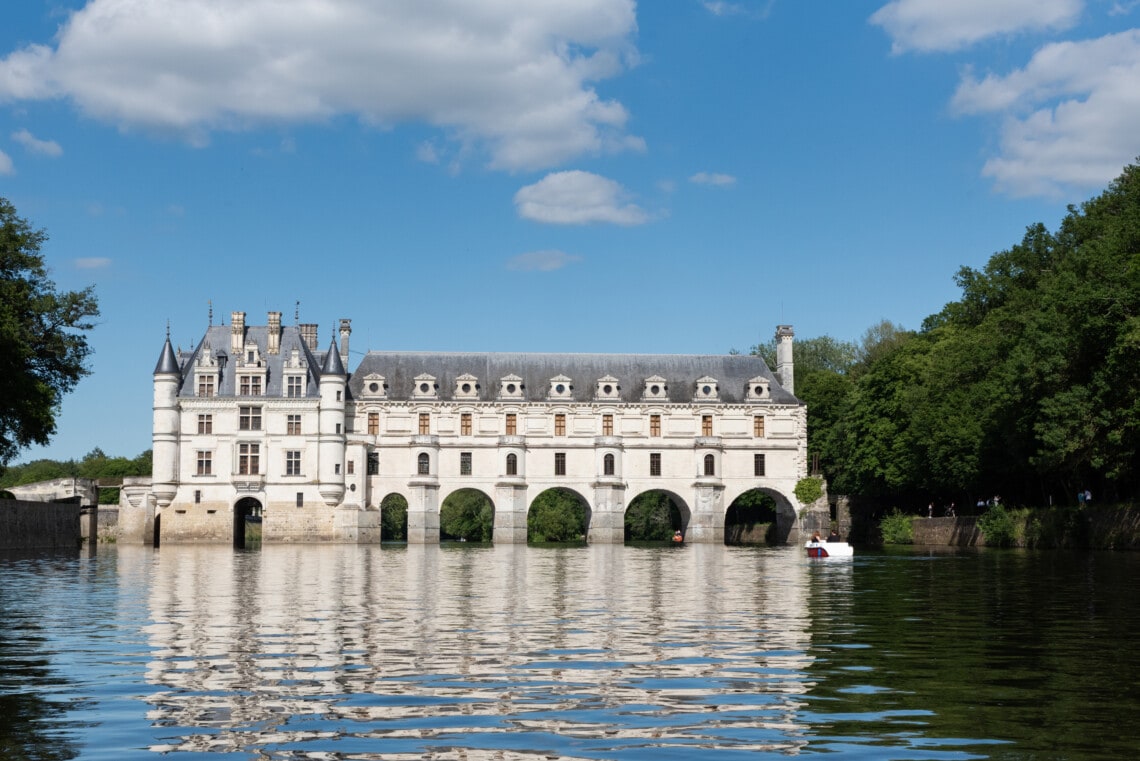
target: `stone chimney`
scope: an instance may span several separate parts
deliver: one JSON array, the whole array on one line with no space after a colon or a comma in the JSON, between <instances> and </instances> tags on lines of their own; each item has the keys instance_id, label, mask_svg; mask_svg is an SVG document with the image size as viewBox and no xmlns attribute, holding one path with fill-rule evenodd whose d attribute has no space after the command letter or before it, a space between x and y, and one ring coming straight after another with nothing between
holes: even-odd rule
<instances>
[{"instance_id":1,"label":"stone chimney","mask_svg":"<svg viewBox=\"0 0 1140 761\"><path fill-rule=\"evenodd\" d=\"M299 325L300 334L307 348L311 351L317 351L317 345L318 325L313 323L305 323Z\"/></svg>"},{"instance_id":2,"label":"stone chimney","mask_svg":"<svg viewBox=\"0 0 1140 761\"><path fill-rule=\"evenodd\" d=\"M268 326L267 349L268 354L275 355L280 353L280 341L282 332L281 323L282 312L272 311L268 313Z\"/></svg>"},{"instance_id":3,"label":"stone chimney","mask_svg":"<svg viewBox=\"0 0 1140 761\"><path fill-rule=\"evenodd\" d=\"M339 334L340 332L340 347L339 352L343 363L347 368L349 353L349 339L351 332L351 320L343 317L340 321Z\"/></svg>"},{"instance_id":4,"label":"stone chimney","mask_svg":"<svg viewBox=\"0 0 1140 761\"><path fill-rule=\"evenodd\" d=\"M245 339L245 312L235 311L231 315L231 355L236 358L241 358L244 349Z\"/></svg>"},{"instance_id":5,"label":"stone chimney","mask_svg":"<svg viewBox=\"0 0 1140 761\"><path fill-rule=\"evenodd\" d=\"M778 325L776 333L776 354L777 364L776 373L780 380L781 386L790 393L794 395L794 376L793 347L794 331L791 325Z\"/></svg>"}]
</instances>

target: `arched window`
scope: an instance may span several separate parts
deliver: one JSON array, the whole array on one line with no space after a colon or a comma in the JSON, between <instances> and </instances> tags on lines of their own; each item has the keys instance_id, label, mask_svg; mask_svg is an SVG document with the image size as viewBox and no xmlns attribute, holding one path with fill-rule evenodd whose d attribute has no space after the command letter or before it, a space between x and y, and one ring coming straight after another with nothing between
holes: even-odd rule
<instances>
[{"instance_id":1,"label":"arched window","mask_svg":"<svg viewBox=\"0 0 1140 761\"><path fill-rule=\"evenodd\" d=\"M608 453L604 455L603 462L603 473L607 476L611 476L615 474L615 459L613 453Z\"/></svg>"},{"instance_id":2,"label":"arched window","mask_svg":"<svg viewBox=\"0 0 1140 761\"><path fill-rule=\"evenodd\" d=\"M715 457L711 453L704 456L704 476L715 476Z\"/></svg>"},{"instance_id":3,"label":"arched window","mask_svg":"<svg viewBox=\"0 0 1140 761\"><path fill-rule=\"evenodd\" d=\"M513 453L507 455L506 460L506 475L511 476L517 475L517 455Z\"/></svg>"},{"instance_id":4,"label":"arched window","mask_svg":"<svg viewBox=\"0 0 1140 761\"><path fill-rule=\"evenodd\" d=\"M428 475L430 472L430 459L428 453L421 453L418 457L418 475Z\"/></svg>"}]
</instances>

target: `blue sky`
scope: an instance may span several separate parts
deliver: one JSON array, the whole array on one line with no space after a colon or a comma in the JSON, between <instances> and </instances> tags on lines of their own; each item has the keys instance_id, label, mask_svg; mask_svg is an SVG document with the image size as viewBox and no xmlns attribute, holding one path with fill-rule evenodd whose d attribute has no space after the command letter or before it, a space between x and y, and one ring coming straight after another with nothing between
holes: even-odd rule
<instances>
[{"instance_id":1,"label":"blue sky","mask_svg":"<svg viewBox=\"0 0 1140 761\"><path fill-rule=\"evenodd\" d=\"M0 11L0 194L51 237L43 251L59 288L95 287L103 313L91 337L93 373L64 401L54 442L19 459L81 457L94 447L131 457L150 446L151 375L169 322L173 342L190 349L208 326L244 310L249 324L263 324L270 309L319 324L322 344L340 317L353 319L353 349L722 354L770 338L777 323L791 323L800 338L826 335L853 340L884 317L911 329L957 295L952 275L1016 243L1030 223L1057 226L1067 206L1095 195L1140 153L1140 2L1131 0L888 0L860 1L404 0L14 0Z\"/></svg>"}]
</instances>

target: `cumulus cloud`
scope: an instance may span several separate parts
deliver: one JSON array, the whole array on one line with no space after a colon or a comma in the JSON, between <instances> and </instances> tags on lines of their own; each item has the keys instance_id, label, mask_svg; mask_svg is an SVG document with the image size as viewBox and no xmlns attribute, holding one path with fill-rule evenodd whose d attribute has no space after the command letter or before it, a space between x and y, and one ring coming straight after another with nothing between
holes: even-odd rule
<instances>
[{"instance_id":1,"label":"cumulus cloud","mask_svg":"<svg viewBox=\"0 0 1140 761\"><path fill-rule=\"evenodd\" d=\"M1083 8L1083 0L893 0L872 14L870 22L880 26L893 38L892 50L896 53L911 51L925 52L958 50L990 37L1030 31L1058 30L1071 28L1077 21Z\"/></svg>"},{"instance_id":2,"label":"cumulus cloud","mask_svg":"<svg viewBox=\"0 0 1140 761\"><path fill-rule=\"evenodd\" d=\"M750 4L735 2L727 2L723 0L702 0L702 5L711 13L717 16L742 16L754 19L765 19L769 16L776 0L768 0L762 7L757 4Z\"/></svg>"},{"instance_id":3,"label":"cumulus cloud","mask_svg":"<svg viewBox=\"0 0 1140 761\"><path fill-rule=\"evenodd\" d=\"M10 157L0 149L0 175L10 175L15 173L14 165Z\"/></svg>"},{"instance_id":4,"label":"cumulus cloud","mask_svg":"<svg viewBox=\"0 0 1140 761\"><path fill-rule=\"evenodd\" d=\"M195 144L204 144L212 130L241 130L266 123L317 122L348 114L378 128L413 121L434 125L461 147L477 147L493 168L511 170L546 168L582 155L645 148L642 139L626 133L627 112L621 103L598 96L594 83L618 75L636 63L634 0L500 0L494 3L436 0L382 4L369 0L246 0L237 4L203 0L90 0L67 19L51 44L31 44L0 58L0 101L68 99L87 115L126 128L179 135Z\"/></svg>"},{"instance_id":5,"label":"cumulus cloud","mask_svg":"<svg viewBox=\"0 0 1140 761\"><path fill-rule=\"evenodd\" d=\"M559 250L540 250L520 254L510 259L507 263L507 269L521 271L553 271L582 260L580 256L568 254Z\"/></svg>"},{"instance_id":6,"label":"cumulus cloud","mask_svg":"<svg viewBox=\"0 0 1140 761\"><path fill-rule=\"evenodd\" d=\"M731 175L720 173L697 172L688 179L695 184L725 187L734 185L737 179Z\"/></svg>"},{"instance_id":7,"label":"cumulus cloud","mask_svg":"<svg viewBox=\"0 0 1140 761\"><path fill-rule=\"evenodd\" d=\"M1140 86L1140 30L1129 31L1090 40L1049 44L1037 51L1026 66L1002 76L991 74L979 79L970 71L964 75L950 105L956 114L1000 114L1003 118L999 155L987 160L982 173L994 178L999 188L1017 195L1057 195L1065 185L1083 188L1102 186L1119 174L1121 168L1140 154Z\"/></svg>"},{"instance_id":8,"label":"cumulus cloud","mask_svg":"<svg viewBox=\"0 0 1140 761\"><path fill-rule=\"evenodd\" d=\"M520 217L546 223L559 224L583 224L601 222L623 225L637 225L649 221L646 212L635 204L627 202L629 194L619 183L596 174L578 170L550 173L537 183L520 188L513 199Z\"/></svg>"},{"instance_id":9,"label":"cumulus cloud","mask_svg":"<svg viewBox=\"0 0 1140 761\"><path fill-rule=\"evenodd\" d=\"M75 266L81 269L101 269L110 266L112 259L103 257L88 257L86 258L78 258L74 260Z\"/></svg>"}]
</instances>

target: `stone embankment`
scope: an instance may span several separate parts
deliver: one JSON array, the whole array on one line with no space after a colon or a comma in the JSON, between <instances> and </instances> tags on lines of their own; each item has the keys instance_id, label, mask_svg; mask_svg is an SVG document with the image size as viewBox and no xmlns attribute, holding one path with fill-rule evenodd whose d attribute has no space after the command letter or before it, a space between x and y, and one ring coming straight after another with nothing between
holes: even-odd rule
<instances>
[{"instance_id":1,"label":"stone embankment","mask_svg":"<svg viewBox=\"0 0 1140 761\"><path fill-rule=\"evenodd\" d=\"M85 509L77 504L72 504L0 499L0 551L16 551L50 549L77 549L81 542L81 512Z\"/></svg>"},{"instance_id":2,"label":"stone embankment","mask_svg":"<svg viewBox=\"0 0 1140 761\"><path fill-rule=\"evenodd\" d=\"M1095 508L1059 508L1029 512L1024 525L1019 528L1017 545L1048 548L1131 549L1140 549L1140 510L1121 507L1107 506ZM932 546L985 546L985 540L977 525L977 518L972 516L934 518L916 518L913 522L913 544Z\"/></svg>"}]
</instances>

